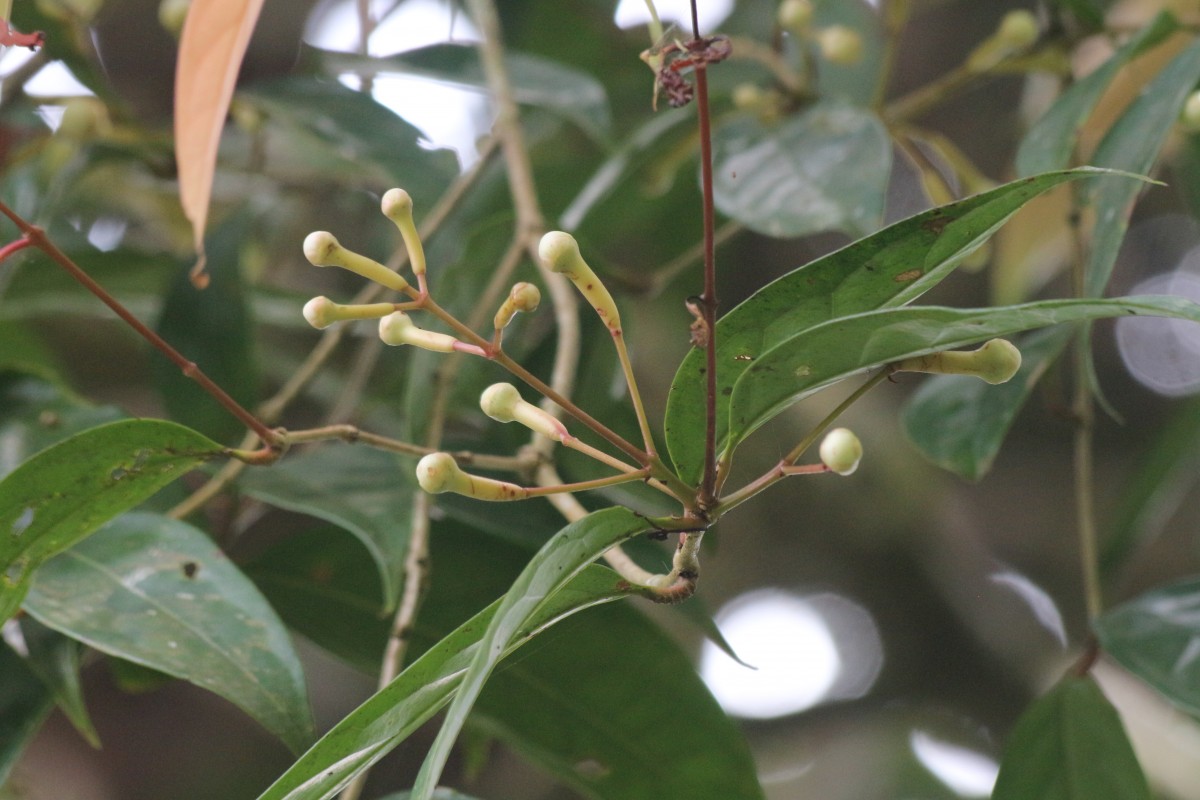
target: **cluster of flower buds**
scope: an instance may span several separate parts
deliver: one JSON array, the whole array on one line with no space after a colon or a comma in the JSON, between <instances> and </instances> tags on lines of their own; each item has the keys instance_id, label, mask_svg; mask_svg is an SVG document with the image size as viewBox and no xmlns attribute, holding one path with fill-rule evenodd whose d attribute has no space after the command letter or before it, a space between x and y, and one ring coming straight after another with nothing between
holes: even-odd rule
<instances>
[{"instance_id":1,"label":"cluster of flower buds","mask_svg":"<svg viewBox=\"0 0 1200 800\"><path fill-rule=\"evenodd\" d=\"M314 328L323 329L339 322L370 319L379 319L379 336L384 343L391 345L409 345L437 352L465 352L477 355L488 355L482 346L461 341L451 334L426 330L416 325L406 311L422 307L428 294L424 248L414 221L412 198L405 190L395 188L386 192L381 199L381 213L395 224L402 238L417 286L413 287L405 278L374 259L347 249L328 231L316 231L306 237L302 248L307 259L313 266L342 268L407 297L408 303L381 302L342 305L320 295L304 305L303 316ZM541 299L537 286L519 282L496 314L496 334L492 343L493 348L499 348L501 331L518 311L533 311Z\"/></svg>"}]
</instances>

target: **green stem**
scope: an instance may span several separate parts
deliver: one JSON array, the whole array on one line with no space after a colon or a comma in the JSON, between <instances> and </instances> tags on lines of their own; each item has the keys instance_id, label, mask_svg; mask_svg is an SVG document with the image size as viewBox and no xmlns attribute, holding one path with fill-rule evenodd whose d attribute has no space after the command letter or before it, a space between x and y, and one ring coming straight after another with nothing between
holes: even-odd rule
<instances>
[{"instance_id":1,"label":"green stem","mask_svg":"<svg viewBox=\"0 0 1200 800\"><path fill-rule=\"evenodd\" d=\"M795 469L796 462L841 415L868 392L892 374L892 370L885 366L845 399L820 422L782 459L770 470L751 482L720 500L712 511L714 520L791 474L804 474L804 471Z\"/></svg>"}]
</instances>

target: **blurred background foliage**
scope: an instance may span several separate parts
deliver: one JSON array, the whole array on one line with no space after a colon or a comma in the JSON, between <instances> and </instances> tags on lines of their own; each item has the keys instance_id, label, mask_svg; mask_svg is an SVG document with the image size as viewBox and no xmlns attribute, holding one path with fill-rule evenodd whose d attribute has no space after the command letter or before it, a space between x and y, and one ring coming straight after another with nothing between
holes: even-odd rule
<instances>
[{"instance_id":1,"label":"blurred background foliage","mask_svg":"<svg viewBox=\"0 0 1200 800\"><path fill-rule=\"evenodd\" d=\"M1053 369L1041 382L983 481L970 482L930 465L902 433L901 405L923 381L907 375L871 394L845 417L867 448L854 477L790 481L722 521L708 549L699 597L681 611L631 601L574 619L540 638L499 674L452 772L455 785L485 798L605 796L605 763L565 761L551 699L512 687L585 683L597 706L658 711L663 748L699 721L687 718L683 648L746 735L768 798L973 798L990 795L1003 742L1023 710L1071 664L1088 635L1074 522L1068 379ZM243 69L220 156L207 239L212 286L200 293L188 283L191 233L178 207L170 132L175 41L157 0L16 0L14 25L48 33L43 51L11 51L0 64L0 195L241 401L253 407L285 382L317 340L298 310L315 293L345 300L360 288L351 277L312 270L299 251L305 234L319 228L382 260L399 242L376 208L380 192L399 184L414 196L419 222L461 171L479 169L477 181L426 246L439 302L465 317L503 247L512 218L503 170L486 140L490 121L469 18L450 0L372 2L381 24L361 53L354 1L267 0ZM883 224L1017 176L1017 145L1063 85L1090 72L1165 9L1194 34L1200 15L1196 2L919 0L909 3L817 2L817 26L850 25L863 40L863 56L845 65L814 56L816 98L786 99L765 62L737 57L712 69L718 157L720 293L725 310L770 280ZM526 0L499 4L543 207L551 224L570 230L619 296L652 417L660 419L670 381L689 344L684 299L702 288L694 247L701 233L693 111L651 107L652 77L637 56L648 45L637 2ZM406 534L411 462L335 443L290 455L278 468L246 475L235 492L193 517L247 573L297 633L320 731L369 695L387 626L379 605L394 594ZM52 692L1 645L0 738L8 781L0 798L252 798L291 762L287 749L222 699L118 659L72 650L58 657L83 661L82 684ZM1095 368L1114 415L1097 426L1096 485L1107 605L1198 573L1196 459L1200 428L1196 334L1097 326ZM232 445L240 428L46 259L22 253L0 268L0 425L27 438L0 459L5 472L46 443L33 436L51 408L57 436L123 415L166 416ZM427 644L495 598L560 521L540 502L496 509L454 497L441 503L433 538L433 585L417 636ZM398 438L421 439L435 361L422 353L380 352L358 328L281 422L292 429L336 417ZM1149 279L1200 300L1199 136L1171 130L1118 258L1111 292L1127 294ZM945 305L984 305L1064 292L1070 245L1070 191L1039 198L931 298ZM1093 671L1122 714L1156 794L1200 799L1200 727L1106 658ZM1042 34L1029 59L967 79L921 106L921 90L955 71L1019 7L1036 10ZM620 431L636 431L605 334L588 317L577 399ZM469 361L458 376L448 429L449 446L508 454L521 435L486 423L473 400L496 372ZM755 40L802 64L795 41L777 30L775 0L702 1L706 29ZM1123 68L1080 133L1084 152L1182 44L1163 36ZM818 396L777 420L744 448L737 473L749 478L772 464L841 398ZM540 374L549 368L554 333L546 313L520 322L510 344ZM431 735L419 734L374 773L375 795L407 785ZM735 665L705 640L694 619L719 610L726 634L758 674ZM799 175L786 203L744 194L757 175ZM592 478L591 465L564 454L566 478ZM670 554L649 544L636 554L661 569ZM890 31L886 8L907 5L903 30ZM640 493L613 489L608 499L645 507ZM175 485L154 503L164 509L187 491ZM304 585L323 569L331 585ZM104 743L95 751L71 726Z\"/></svg>"}]
</instances>

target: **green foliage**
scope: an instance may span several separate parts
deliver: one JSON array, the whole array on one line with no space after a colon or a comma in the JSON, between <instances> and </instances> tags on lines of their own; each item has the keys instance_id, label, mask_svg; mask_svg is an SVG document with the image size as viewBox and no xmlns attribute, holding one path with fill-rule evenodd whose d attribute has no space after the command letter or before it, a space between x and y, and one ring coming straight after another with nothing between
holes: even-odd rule
<instances>
[{"instance_id":1,"label":"green foliage","mask_svg":"<svg viewBox=\"0 0 1200 800\"><path fill-rule=\"evenodd\" d=\"M1156 437L1116 513L1090 487L1093 411L1102 380L1122 408L1142 408L1111 374L1092 321L1145 314L1200 323L1200 305L1180 297L1125 297L1121 251L1140 192L1172 202L1156 178L1175 183L1177 120L1200 80L1200 41L1168 12L1110 34L1115 47L1089 74L1070 73L1080 31L1105 29L1105 0L1058 0L1032 42L999 46L1000 12L989 5L814 1L812 22L778 30L774 0L742 0L719 38L690 43L686 29L654 42L613 29L611 1L469 2L465 11L483 28L496 5L508 40L503 52L450 41L393 53L378 32L365 56L274 40L274 60L252 46L231 109L215 174L205 290L187 279L189 233L176 205L178 168L152 110L171 98L126 96L100 66L118 3L18 3L13 24L47 31L46 51L95 92L51 133L17 73L0 99L0 200L48 232L0 262L0 723L0 786L55 704L89 743L98 744L83 677L98 653L115 659L126 691L182 679L227 699L301 756L271 786L246 789L261 798L330 798L442 712L445 718L420 771L377 790L391 800L467 800L493 791L472 776L515 754L579 796L600 800L764 798L760 772L784 793L844 800L839 781L802 785L805 775L853 757L878 794L951 795L904 752L857 717L952 673L945 662L963 660L966 691L950 684L943 699L971 725L1005 740L995 800L1149 800L1151 790L1115 711L1090 676L1070 673L1039 699L1011 687L1043 685L1062 654L1008 646L1010 616L970 607L994 561L1037 549L1051 586L991 579L1022 597L1021 615L1061 631L1057 608L1078 580L1057 548L1075 540L1039 517L959 524L968 495L922 470L876 419L862 427L863 467L821 496L793 488L744 518L731 512L783 478L827 471L802 452L855 403L902 362L1017 333L1022 368L1001 387L957 374L924 379L901 418L908 438L935 465L972 480L1006 468L999 452L1014 431L1027 440L1006 474L1023 511L1037 475L1072 473L1045 429L1021 428L1039 390L1073 413L1077 507L1099 509L1099 532L1080 523L1087 603L1100 650L1164 698L1197 717L1197 579L1158 569L1147 592L1099 614L1100 575L1121 576L1193 485L1200 418L1191 402L1162 430L1138 418L1133 436ZM757 585L851 587L880 610L889 679L855 702L742 733L700 680L684 640L700 631L737 659L700 601L679 614L643 615L634 596L676 602L696 590L701 535L720 518L722 541L703 556L730 562L711 597ZM361 335L393 306L312 338L299 307L318 291L342 303L364 291L362 277L303 265L300 241L325 227L356 251L394 267L402 238L377 212L379 194L398 184L410 193L425 236L429 294L383 295L459 351L402 353ZM369 92L395 77L489 94L495 144L457 159ZM278 428L262 450L230 451L243 421L160 355L147 362L135 338L52 264L69 259L232 395ZM714 286L697 273L703 199L694 179L702 149L694 107L666 110L709 57L713 203L723 235ZM520 379L555 400L565 425L555 444L486 418L477 398L491 382ZM352 710L308 682L292 633L368 675L397 674ZM1047 71L1063 86L1039 120L1022 120L996 103L982 116L957 93ZM530 261L556 218L591 264L578 328L574 305ZM1053 269L1014 249L1005 223L1049 197L1063 197L1070 219L1020 222L1069 251ZM1049 293L990 304L971 271L997 252ZM428 451L452 452L468 477L461 496L418 494L412 465ZM542 305L493 338L491 316L516 280L541 285ZM953 39L968 59L932 77L905 59L913 48ZM474 498L546 492L560 477L588 485L579 502L483 504ZM832 24L862 47L859 59L827 56L819 40ZM850 396L782 414L825 388L849 382ZM465 769L443 773L461 733L475 736ZM309 692L341 717L318 739ZM649 73L635 58L648 45L647 62L663 57L653 117ZM943 8L982 38L938 33ZM596 281L612 287L625 324L610 336L613 313ZM1104 462L1114 473L1133 460L1115 447ZM912 74L927 83L894 98ZM769 422L774 440L749 439Z\"/></svg>"}]
</instances>

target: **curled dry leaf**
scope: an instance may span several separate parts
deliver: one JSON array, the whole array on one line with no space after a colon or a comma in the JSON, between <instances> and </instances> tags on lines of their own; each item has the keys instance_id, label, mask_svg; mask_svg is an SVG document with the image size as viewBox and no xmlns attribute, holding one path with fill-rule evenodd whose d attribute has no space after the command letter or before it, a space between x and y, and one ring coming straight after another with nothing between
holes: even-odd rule
<instances>
[{"instance_id":1,"label":"curled dry leaf","mask_svg":"<svg viewBox=\"0 0 1200 800\"><path fill-rule=\"evenodd\" d=\"M176 75L174 130L182 209L192 225L198 261L192 275L193 282L201 287L207 283L204 267L204 236L220 137L240 67L251 35L263 4L263 0L194 0L182 29Z\"/></svg>"}]
</instances>

